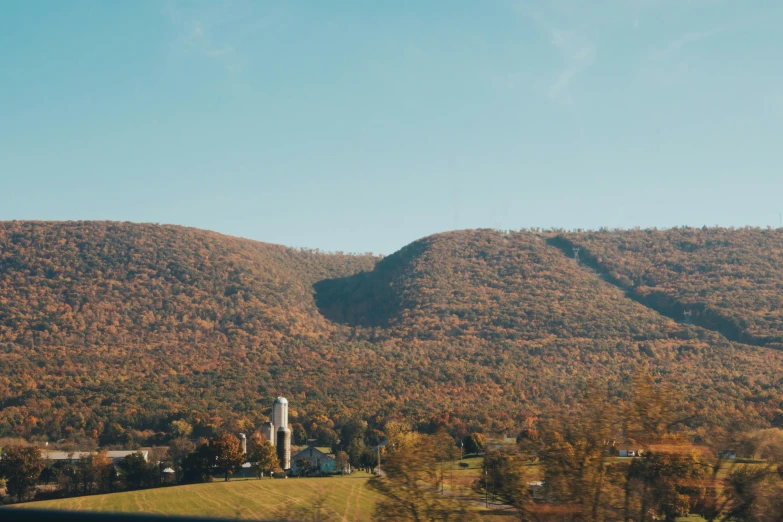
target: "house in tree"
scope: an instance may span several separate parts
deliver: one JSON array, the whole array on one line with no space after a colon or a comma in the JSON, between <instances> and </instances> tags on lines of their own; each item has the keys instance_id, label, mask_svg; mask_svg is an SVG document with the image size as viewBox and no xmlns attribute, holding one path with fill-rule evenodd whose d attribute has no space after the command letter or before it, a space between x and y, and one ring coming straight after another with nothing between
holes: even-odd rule
<instances>
[{"instance_id":1,"label":"house in tree","mask_svg":"<svg viewBox=\"0 0 783 522\"><path fill-rule=\"evenodd\" d=\"M534 500L548 500L547 490L543 481L528 482L528 489L531 496Z\"/></svg>"}]
</instances>

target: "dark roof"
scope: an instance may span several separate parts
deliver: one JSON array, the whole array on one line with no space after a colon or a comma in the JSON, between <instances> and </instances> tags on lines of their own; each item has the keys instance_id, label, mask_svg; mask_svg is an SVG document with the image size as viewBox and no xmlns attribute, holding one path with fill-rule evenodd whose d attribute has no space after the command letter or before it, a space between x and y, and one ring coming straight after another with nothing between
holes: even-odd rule
<instances>
[{"instance_id":1,"label":"dark roof","mask_svg":"<svg viewBox=\"0 0 783 522\"><path fill-rule=\"evenodd\" d=\"M325 453L314 447L306 447L301 450L291 457L292 462L299 456L306 453L308 457L313 456L313 452L319 454L324 457L329 458L333 458L333 455Z\"/></svg>"}]
</instances>

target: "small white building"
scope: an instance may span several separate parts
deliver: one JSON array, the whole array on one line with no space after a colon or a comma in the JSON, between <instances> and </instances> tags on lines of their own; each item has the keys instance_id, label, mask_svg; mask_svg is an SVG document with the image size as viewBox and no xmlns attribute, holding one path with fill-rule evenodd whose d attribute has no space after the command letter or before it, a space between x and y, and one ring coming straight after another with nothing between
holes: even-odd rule
<instances>
[{"instance_id":1,"label":"small white building","mask_svg":"<svg viewBox=\"0 0 783 522\"><path fill-rule=\"evenodd\" d=\"M546 500L547 496L545 485L544 481L534 481L528 483L528 489L531 495L534 500Z\"/></svg>"}]
</instances>

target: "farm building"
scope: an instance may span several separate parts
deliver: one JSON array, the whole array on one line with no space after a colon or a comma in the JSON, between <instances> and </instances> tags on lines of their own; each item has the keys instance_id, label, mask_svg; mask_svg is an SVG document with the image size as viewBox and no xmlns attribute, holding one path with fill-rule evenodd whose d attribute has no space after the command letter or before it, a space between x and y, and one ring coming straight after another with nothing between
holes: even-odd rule
<instances>
[{"instance_id":1,"label":"farm building","mask_svg":"<svg viewBox=\"0 0 783 522\"><path fill-rule=\"evenodd\" d=\"M534 500L547 500L547 492L543 481L528 482L528 489L531 496Z\"/></svg>"},{"instance_id":2,"label":"farm building","mask_svg":"<svg viewBox=\"0 0 783 522\"><path fill-rule=\"evenodd\" d=\"M72 452L44 450L41 453L43 458L48 460L61 462L65 461L72 462L78 462L80 458L98 454L97 452L83 451L76 451ZM107 451L106 456L112 460L113 464L115 464L129 455L136 453L141 453L145 461L148 461L149 452L145 450L128 451L125 450L121 451Z\"/></svg>"},{"instance_id":3,"label":"farm building","mask_svg":"<svg viewBox=\"0 0 783 522\"><path fill-rule=\"evenodd\" d=\"M310 446L303 449L297 453L291 458L293 474L298 475L302 474L300 461L306 461L310 463L310 469L314 472L322 474L329 474L335 472L335 459L333 455L325 453L314 447Z\"/></svg>"}]
</instances>

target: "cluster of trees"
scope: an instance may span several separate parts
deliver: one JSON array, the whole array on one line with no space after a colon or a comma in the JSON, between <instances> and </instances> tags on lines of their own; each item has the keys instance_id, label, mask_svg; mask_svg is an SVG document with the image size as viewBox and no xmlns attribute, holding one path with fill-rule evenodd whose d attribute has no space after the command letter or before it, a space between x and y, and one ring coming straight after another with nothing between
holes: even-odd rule
<instances>
[{"instance_id":1,"label":"cluster of trees","mask_svg":"<svg viewBox=\"0 0 783 522\"><path fill-rule=\"evenodd\" d=\"M195 444L186 438L176 439L168 448L156 448L146 457L140 452L132 453L115 463L108 457L105 450L82 456L75 460L47 461L38 447L23 444L9 445L0 449L0 479L4 480L8 500L19 502L29 499L38 492L46 496L75 496L114 492L123 490L157 487L174 483L185 484L212 481L214 476L220 476L227 480L246 462L250 463L254 474L259 478L281 471L276 451L272 444L257 433L249 440L247 455L243 453L239 439L233 435L225 433L209 439L202 440ZM164 480L164 469L174 469L174 480Z\"/></svg>"},{"instance_id":2,"label":"cluster of trees","mask_svg":"<svg viewBox=\"0 0 783 522\"><path fill-rule=\"evenodd\" d=\"M183 421L175 421L175 425L181 437L171 440L167 447L153 448L147 458L140 452L135 452L116 462L109 458L105 449L82 456L74 460L47 461L38 447L12 441L0 449L0 489L5 486L9 501L19 502L33 497L76 496L115 492L124 490L158 487L166 485L211 482L215 476L227 480L247 462L257 478L282 473L276 449L261 433L254 433L248 441L246 454L243 450L240 439L232 433L222 433L208 439L203 438L194 443L190 437L193 428ZM336 471L342 473L351 465L355 468L373 471L378 465L379 450L373 446L382 440L386 442L384 452L403 458L399 450L415 442L418 451L431 446L437 449L429 458L452 460L467 454L478 454L484 451L486 440L481 433L471 433L455 444L455 437L442 426L432 435L412 431L409 425L396 421L387 422L383 431L368 429L368 423L357 417L351 419L339 428L340 437L334 445ZM305 476L315 472L307 460L297 462ZM174 477L164 478L164 470L174 471Z\"/></svg>"},{"instance_id":3,"label":"cluster of trees","mask_svg":"<svg viewBox=\"0 0 783 522\"><path fill-rule=\"evenodd\" d=\"M4 450L0 455L0 479L3 479L7 495L19 502L25 498L35 489L40 475L44 468L44 463L39 449L33 447L13 446Z\"/></svg>"},{"instance_id":4,"label":"cluster of trees","mask_svg":"<svg viewBox=\"0 0 783 522\"><path fill-rule=\"evenodd\" d=\"M749 429L783 425L783 414L774 392L783 363L783 354L732 343L714 332L667 319L627 297L545 241L548 235L536 232L459 231L425 238L386 258L301 251L177 227L115 223L9 223L0 223L0 436L17 436L32 441L56 441L86 450L115 444L129 447L169 445L182 435L176 423L189 424L192 438L211 438L224 431L254 433L268 417L269 398L282 394L292 401L291 419L295 443L312 437L325 447L343 440L339 448L355 458L365 450L342 431L354 418L366 422L363 446L375 446L386 422L405 418L420 430L433 434L441 426L460 439L474 431L513 432L530 419L573 403L591 377L618 391L637 367L653 367L657 379L675 383L694 408L689 428L709 432L740 422ZM725 277L726 291L737 290Z\"/></svg>"},{"instance_id":5,"label":"cluster of trees","mask_svg":"<svg viewBox=\"0 0 783 522\"><path fill-rule=\"evenodd\" d=\"M192 438L193 427L183 420L173 421L170 431L178 437L170 439L165 447L153 448L147 459L138 451L115 463L108 457L105 448L73 460L47 462L38 448L16 440L0 441L0 468L0 478L6 476L9 499L19 501L30 498L41 485L46 486L37 496L78 496L168 485L208 482L217 476L227 480L247 462L256 477L270 476L281 471L276 449L262 434L255 432L248 441L247 454L243 452L240 439L233 434L224 432L209 438L201 438L194 443ZM387 432L393 437L400 433L399 421L390 421L381 430L372 428L359 417L354 417L338 427L331 446L335 456L335 470L343 474L348 467L372 471L378 466L379 453L376 446L387 438ZM438 433L452 441L453 449L451 455L478 454L484 450L486 439L479 433L471 433L461 440L459 449L453 443L462 431L453 429L448 432L445 424L438 424ZM309 461L302 460L297 463L306 476L318 471L309 469ZM317 422L326 423L326 419L319 418L308 423L308 428L313 429ZM175 476L164 479L164 469L172 469Z\"/></svg>"},{"instance_id":6,"label":"cluster of trees","mask_svg":"<svg viewBox=\"0 0 783 522\"><path fill-rule=\"evenodd\" d=\"M484 462L486 476L476 482L475 487L481 491L491 487L492 494L515 507L521 520L598 521L672 521L689 514L697 514L708 520L773 521L782 518L783 468L783 430L740 435L722 440L722 445L710 446L685 436L676 405L677 396L669 389L656 387L648 377L636 376L628 405L620 408L607 407L607 393L596 388L589 390L577 411L568 417L555 417L542 424L540 430L527 431L514 451L489 451ZM723 449L744 445L746 451L761 452L770 457L766 462L744 463L740 460L723 458ZM617 459L617 448L624 445L638 452L635 458Z\"/></svg>"},{"instance_id":7,"label":"cluster of trees","mask_svg":"<svg viewBox=\"0 0 783 522\"><path fill-rule=\"evenodd\" d=\"M514 508L515 518L525 521L593 522L673 520L696 514L709 521L780 521L783 514L783 429L736 433L713 446L685 433L678 395L669 388L656 385L647 375L638 374L630 387L627 404L612 408L606 390L591 385L578 406L567 416L557 415L536 421L523 430L515 447L487 450L482 469L473 486L477 493ZM376 520L475 520L464 495L443 495L445 477L438 464L454 458L454 439L443 430L435 434L415 433L390 425L390 445L384 458L384 474L372 479L369 485L383 496L376 506ZM618 459L619 448L634 447L635 457ZM766 457L762 462L734 458L735 451L744 456Z\"/></svg>"},{"instance_id":8,"label":"cluster of trees","mask_svg":"<svg viewBox=\"0 0 783 522\"><path fill-rule=\"evenodd\" d=\"M443 430L433 434L424 434L411 431L409 426L403 423L392 423L389 427L389 442L386 449L382 475L378 475L370 480L369 487L380 493L381 498L376 505L374 519L384 521L423 521L427 520L458 521L475 520L475 510L471 510L469 503L457 497L443 495L443 489L446 478L441 463L460 458L460 451L452 437Z\"/></svg>"},{"instance_id":9,"label":"cluster of trees","mask_svg":"<svg viewBox=\"0 0 783 522\"><path fill-rule=\"evenodd\" d=\"M145 487L154 487L162 485L162 471L163 461L158 462L148 461L140 452L130 454L115 465L104 451L80 457L75 461L58 461L48 464L37 447L21 445L3 447L0 456L0 476L5 482L7 500L19 502L29 499L38 492L42 486L46 486L43 493L48 496L73 496L115 492L125 489L137 489Z\"/></svg>"}]
</instances>

